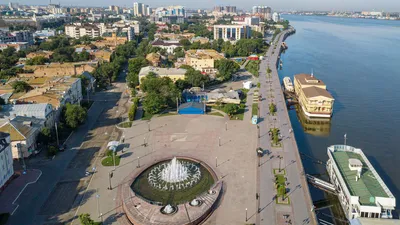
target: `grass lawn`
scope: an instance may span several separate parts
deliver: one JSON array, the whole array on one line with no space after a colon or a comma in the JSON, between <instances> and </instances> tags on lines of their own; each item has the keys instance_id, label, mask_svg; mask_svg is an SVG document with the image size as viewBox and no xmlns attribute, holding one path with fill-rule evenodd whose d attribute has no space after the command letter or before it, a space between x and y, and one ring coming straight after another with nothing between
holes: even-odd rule
<instances>
[{"instance_id":1,"label":"grass lawn","mask_svg":"<svg viewBox=\"0 0 400 225\"><path fill-rule=\"evenodd\" d=\"M144 111L143 112L142 120L150 120L154 115L147 113Z\"/></svg>"},{"instance_id":2,"label":"grass lawn","mask_svg":"<svg viewBox=\"0 0 400 225\"><path fill-rule=\"evenodd\" d=\"M253 115L258 115L258 103L253 103L252 106L252 115L255 116Z\"/></svg>"},{"instance_id":3,"label":"grass lawn","mask_svg":"<svg viewBox=\"0 0 400 225\"><path fill-rule=\"evenodd\" d=\"M117 126L121 128L128 128L132 127L132 121L126 121L128 122L123 122L118 124Z\"/></svg>"},{"instance_id":4,"label":"grass lawn","mask_svg":"<svg viewBox=\"0 0 400 225\"><path fill-rule=\"evenodd\" d=\"M219 116L224 117L224 115L219 112L213 112L206 115Z\"/></svg>"},{"instance_id":5,"label":"grass lawn","mask_svg":"<svg viewBox=\"0 0 400 225\"><path fill-rule=\"evenodd\" d=\"M103 166L114 166L113 156L107 156L107 157L103 159L101 163L102 163ZM116 155L115 158L115 164L117 167L120 163L120 156Z\"/></svg>"}]
</instances>

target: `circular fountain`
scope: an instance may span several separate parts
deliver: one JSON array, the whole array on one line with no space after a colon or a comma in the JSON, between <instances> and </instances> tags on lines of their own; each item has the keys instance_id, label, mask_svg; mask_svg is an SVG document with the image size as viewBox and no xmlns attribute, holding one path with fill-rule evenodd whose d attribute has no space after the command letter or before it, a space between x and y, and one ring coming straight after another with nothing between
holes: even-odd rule
<instances>
[{"instance_id":1,"label":"circular fountain","mask_svg":"<svg viewBox=\"0 0 400 225\"><path fill-rule=\"evenodd\" d=\"M188 225L187 213L193 216L190 224L198 224L205 220L213 210L219 198L222 188L222 182L218 182L218 177L210 166L198 160L186 157L175 157L161 160L142 170L134 170L122 183L128 185L122 185L118 193L122 202L123 209L132 224L143 225L158 225L165 224Z\"/></svg>"}]
</instances>

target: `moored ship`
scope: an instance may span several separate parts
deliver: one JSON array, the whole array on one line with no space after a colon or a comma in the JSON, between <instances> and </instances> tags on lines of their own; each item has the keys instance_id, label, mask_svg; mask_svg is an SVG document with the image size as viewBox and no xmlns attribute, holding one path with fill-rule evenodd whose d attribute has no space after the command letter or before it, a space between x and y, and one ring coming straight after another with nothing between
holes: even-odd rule
<instances>
[{"instance_id":1,"label":"moored ship","mask_svg":"<svg viewBox=\"0 0 400 225\"><path fill-rule=\"evenodd\" d=\"M290 78L291 77L284 77L283 80L284 86L286 91L293 92L294 92L294 88L293 83Z\"/></svg>"}]
</instances>

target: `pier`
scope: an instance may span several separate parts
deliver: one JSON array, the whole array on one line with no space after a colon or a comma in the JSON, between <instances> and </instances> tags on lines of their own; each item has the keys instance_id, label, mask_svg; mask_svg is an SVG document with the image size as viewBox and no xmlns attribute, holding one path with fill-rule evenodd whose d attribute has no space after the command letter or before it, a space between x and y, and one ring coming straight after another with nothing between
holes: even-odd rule
<instances>
[{"instance_id":1,"label":"pier","mask_svg":"<svg viewBox=\"0 0 400 225\"><path fill-rule=\"evenodd\" d=\"M260 162L257 173L259 198L259 212L257 215L257 224L286 224L282 221L282 215L289 215L293 224L317 224L317 222L313 204L309 190L305 172L302 163L300 154L289 117L284 95L279 78L277 69L280 63L279 57L284 48L282 44L287 37L296 31L292 27L279 34L271 44L265 58L261 61L259 79L261 86L259 91L263 96L268 96L259 103L259 113L260 117L259 128L259 148L270 150L273 156L272 158L263 157ZM278 168L283 168L285 172L286 183L286 187L288 191L289 204L278 204L274 199L276 198L275 179L274 171ZM279 146L273 146L268 133L270 129L275 127L279 129ZM276 105L276 113L270 115L269 106L272 103ZM270 68L271 73L267 75L267 68Z\"/></svg>"}]
</instances>

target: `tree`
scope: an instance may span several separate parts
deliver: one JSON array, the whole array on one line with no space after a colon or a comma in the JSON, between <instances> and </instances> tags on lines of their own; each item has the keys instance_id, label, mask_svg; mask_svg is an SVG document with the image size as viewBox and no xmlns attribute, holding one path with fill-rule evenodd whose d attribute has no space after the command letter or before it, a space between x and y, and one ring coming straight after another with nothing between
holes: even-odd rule
<instances>
[{"instance_id":1,"label":"tree","mask_svg":"<svg viewBox=\"0 0 400 225\"><path fill-rule=\"evenodd\" d=\"M81 225L100 225L103 223L99 222L93 222L95 221L91 219L90 214L81 214L80 216L79 214L79 219L81 223Z\"/></svg>"},{"instance_id":2,"label":"tree","mask_svg":"<svg viewBox=\"0 0 400 225\"><path fill-rule=\"evenodd\" d=\"M186 89L191 87L191 86L186 80L178 79L175 83L175 84L179 91L181 91L181 92Z\"/></svg>"},{"instance_id":3,"label":"tree","mask_svg":"<svg viewBox=\"0 0 400 225\"><path fill-rule=\"evenodd\" d=\"M183 48L182 47L178 47L174 49L175 56L178 58L180 58L185 57L185 53Z\"/></svg>"},{"instance_id":4,"label":"tree","mask_svg":"<svg viewBox=\"0 0 400 225\"><path fill-rule=\"evenodd\" d=\"M233 74L237 72L239 70L240 66L236 63L230 60L226 59L222 59L215 62L215 66L218 70L217 78L218 77L222 79L222 80L226 81L231 79Z\"/></svg>"},{"instance_id":5,"label":"tree","mask_svg":"<svg viewBox=\"0 0 400 225\"><path fill-rule=\"evenodd\" d=\"M153 114L151 115L158 113L163 109L166 104L166 99L162 96L156 93L149 93L144 99L143 103L143 107L146 113Z\"/></svg>"},{"instance_id":6,"label":"tree","mask_svg":"<svg viewBox=\"0 0 400 225\"><path fill-rule=\"evenodd\" d=\"M16 81L11 85L15 92L19 93L22 92L26 92L32 89L32 88L29 84L24 81Z\"/></svg>"},{"instance_id":7,"label":"tree","mask_svg":"<svg viewBox=\"0 0 400 225\"><path fill-rule=\"evenodd\" d=\"M26 65L43 65L48 62L49 62L49 59L48 59L43 56L36 56L31 59L29 59L26 61Z\"/></svg>"},{"instance_id":8,"label":"tree","mask_svg":"<svg viewBox=\"0 0 400 225\"><path fill-rule=\"evenodd\" d=\"M229 103L230 104L226 104L224 107L224 112L225 112L230 116L234 115L239 109L239 106L235 104Z\"/></svg>"},{"instance_id":9,"label":"tree","mask_svg":"<svg viewBox=\"0 0 400 225\"><path fill-rule=\"evenodd\" d=\"M66 106L64 114L64 118L68 126L74 129L84 122L87 116L87 112L85 108L84 108L79 105L67 103Z\"/></svg>"},{"instance_id":10,"label":"tree","mask_svg":"<svg viewBox=\"0 0 400 225\"><path fill-rule=\"evenodd\" d=\"M261 32L255 31L251 31L251 36L254 40L255 39L263 38L263 34Z\"/></svg>"},{"instance_id":11,"label":"tree","mask_svg":"<svg viewBox=\"0 0 400 225\"><path fill-rule=\"evenodd\" d=\"M267 72L267 74L270 74L272 71L268 65Z\"/></svg>"},{"instance_id":12,"label":"tree","mask_svg":"<svg viewBox=\"0 0 400 225\"><path fill-rule=\"evenodd\" d=\"M139 102L139 98L135 97L133 100L133 104L130 109L128 113L128 117L130 121L133 121L135 117L136 111L138 107Z\"/></svg>"},{"instance_id":13,"label":"tree","mask_svg":"<svg viewBox=\"0 0 400 225\"><path fill-rule=\"evenodd\" d=\"M193 69L188 69L186 73L185 74L185 81L186 81L193 87L199 87L204 84L208 81L208 77L204 75L199 71L192 68Z\"/></svg>"},{"instance_id":14,"label":"tree","mask_svg":"<svg viewBox=\"0 0 400 225\"><path fill-rule=\"evenodd\" d=\"M43 127L38 136L38 142L43 144L46 145L52 141L52 133L50 129L46 127Z\"/></svg>"},{"instance_id":15,"label":"tree","mask_svg":"<svg viewBox=\"0 0 400 225\"><path fill-rule=\"evenodd\" d=\"M0 105L5 105L6 104L5 100L1 97L0 98Z\"/></svg>"},{"instance_id":16,"label":"tree","mask_svg":"<svg viewBox=\"0 0 400 225\"><path fill-rule=\"evenodd\" d=\"M276 107L274 103L271 103L269 106L269 110L271 115L274 115L276 111Z\"/></svg>"},{"instance_id":17,"label":"tree","mask_svg":"<svg viewBox=\"0 0 400 225\"><path fill-rule=\"evenodd\" d=\"M128 71L127 78L126 78L128 85L130 88L134 88L139 85L139 77L138 75L142 67L148 66L149 64L149 62L143 57L139 57L129 60Z\"/></svg>"}]
</instances>

